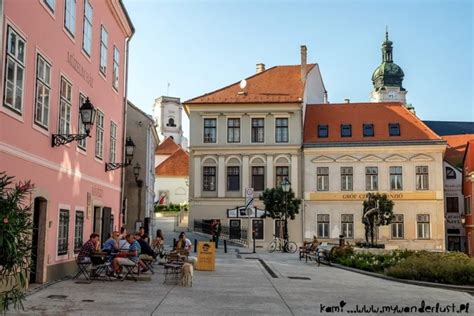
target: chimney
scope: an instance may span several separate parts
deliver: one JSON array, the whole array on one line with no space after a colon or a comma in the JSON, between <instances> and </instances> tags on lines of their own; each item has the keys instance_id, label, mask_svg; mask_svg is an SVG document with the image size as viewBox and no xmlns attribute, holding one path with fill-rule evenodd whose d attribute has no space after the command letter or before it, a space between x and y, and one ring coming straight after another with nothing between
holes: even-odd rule
<instances>
[{"instance_id":1,"label":"chimney","mask_svg":"<svg viewBox=\"0 0 474 316\"><path fill-rule=\"evenodd\" d=\"M350 99L346 99L348 98L344 99L345 103L350 103Z\"/></svg>"},{"instance_id":2,"label":"chimney","mask_svg":"<svg viewBox=\"0 0 474 316\"><path fill-rule=\"evenodd\" d=\"M262 72L265 71L265 64L261 63L257 63L259 64L256 64L256 72L257 74Z\"/></svg>"},{"instance_id":3,"label":"chimney","mask_svg":"<svg viewBox=\"0 0 474 316\"><path fill-rule=\"evenodd\" d=\"M324 91L323 102L325 104L329 103L328 100L328 92L326 91Z\"/></svg>"},{"instance_id":4,"label":"chimney","mask_svg":"<svg viewBox=\"0 0 474 316\"><path fill-rule=\"evenodd\" d=\"M301 79L303 83L304 84L306 80L306 75L307 75L306 71L307 65L307 49L306 45L301 45Z\"/></svg>"}]
</instances>

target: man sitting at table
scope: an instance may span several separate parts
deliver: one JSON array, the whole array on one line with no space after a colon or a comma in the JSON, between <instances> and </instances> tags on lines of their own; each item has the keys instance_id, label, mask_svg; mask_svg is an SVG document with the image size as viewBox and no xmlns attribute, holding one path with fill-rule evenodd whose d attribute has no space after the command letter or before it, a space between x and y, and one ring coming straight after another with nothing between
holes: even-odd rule
<instances>
[{"instance_id":1,"label":"man sitting at table","mask_svg":"<svg viewBox=\"0 0 474 316\"><path fill-rule=\"evenodd\" d=\"M83 263L90 263L92 254L97 251L98 247L98 243L99 235L96 233L92 233L89 240L83 245L79 253L77 258L78 262Z\"/></svg>"},{"instance_id":2,"label":"man sitting at table","mask_svg":"<svg viewBox=\"0 0 474 316\"><path fill-rule=\"evenodd\" d=\"M136 232L135 235L135 240L140 244L141 252L139 257L140 261L147 261L152 261L156 258L156 254L152 249L146 240L143 239L140 232ZM140 272L146 272L149 270L148 269L145 264L142 264L142 262L140 262L140 264L143 268L144 269Z\"/></svg>"},{"instance_id":3,"label":"man sitting at table","mask_svg":"<svg viewBox=\"0 0 474 316\"><path fill-rule=\"evenodd\" d=\"M114 231L108 240L103 244L102 249L103 252L107 252L109 254L113 252L117 252L119 248L119 241L118 241L120 233L118 231Z\"/></svg>"},{"instance_id":4,"label":"man sitting at table","mask_svg":"<svg viewBox=\"0 0 474 316\"><path fill-rule=\"evenodd\" d=\"M139 260L139 255L141 251L140 244L135 240L133 235L127 234L125 238L129 244L128 252L121 253L121 254L113 259L113 265L114 273L116 273L116 277L120 277L121 269L121 265L135 265Z\"/></svg>"}]
</instances>

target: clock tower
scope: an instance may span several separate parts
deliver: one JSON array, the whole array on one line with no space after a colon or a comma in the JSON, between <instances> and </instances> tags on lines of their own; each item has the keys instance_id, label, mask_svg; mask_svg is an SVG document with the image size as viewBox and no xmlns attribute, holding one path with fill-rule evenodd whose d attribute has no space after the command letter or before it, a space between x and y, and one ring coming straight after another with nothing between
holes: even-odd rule
<instances>
[{"instance_id":1,"label":"clock tower","mask_svg":"<svg viewBox=\"0 0 474 316\"><path fill-rule=\"evenodd\" d=\"M393 101L400 102L406 105L406 95L407 91L403 88L402 83L404 77L404 73L400 66L399 66L393 62L393 54L392 41L389 40L388 36L388 32L386 32L385 40L382 44L382 63L375 70L372 76L372 80L374 88L371 94L371 102L386 102Z\"/></svg>"}]
</instances>

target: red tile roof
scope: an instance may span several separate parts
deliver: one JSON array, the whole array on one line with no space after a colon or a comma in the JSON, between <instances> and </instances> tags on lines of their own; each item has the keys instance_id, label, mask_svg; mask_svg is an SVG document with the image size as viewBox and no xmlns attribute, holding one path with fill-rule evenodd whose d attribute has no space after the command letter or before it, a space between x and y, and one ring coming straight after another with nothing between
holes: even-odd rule
<instances>
[{"instance_id":1,"label":"red tile roof","mask_svg":"<svg viewBox=\"0 0 474 316\"><path fill-rule=\"evenodd\" d=\"M188 176L189 158L189 154L180 148L176 151L159 165L155 169L155 174L158 176Z\"/></svg>"},{"instance_id":2,"label":"red tile roof","mask_svg":"<svg viewBox=\"0 0 474 316\"><path fill-rule=\"evenodd\" d=\"M240 89L240 81L212 92L197 97L184 102L184 104L241 103L278 103L301 102L304 94L304 85L301 79L301 65L286 65L284 66L275 66L253 76L246 78L247 84L244 89ZM307 72L313 69L316 64L307 64Z\"/></svg>"},{"instance_id":3,"label":"red tile roof","mask_svg":"<svg viewBox=\"0 0 474 316\"><path fill-rule=\"evenodd\" d=\"M470 140L474 140L474 134L464 134L460 135L448 135L441 137L449 143L447 147L445 156L445 160L452 164L454 166L462 168L463 159L467 144Z\"/></svg>"},{"instance_id":4,"label":"red tile roof","mask_svg":"<svg viewBox=\"0 0 474 316\"><path fill-rule=\"evenodd\" d=\"M395 102L387 102L385 103L353 103L331 104L320 104L308 105L306 109L304 128L304 143L307 144L345 142L400 141L429 140L441 140L441 138L430 129L418 118L408 110L401 103ZM374 137L363 137L363 124L374 124ZM352 128L352 137L341 137L341 124L351 124ZM399 123L400 129L400 136L389 136L389 123ZM318 125L328 125L329 130L329 134L327 138L318 138Z\"/></svg>"},{"instance_id":5,"label":"red tile roof","mask_svg":"<svg viewBox=\"0 0 474 316\"><path fill-rule=\"evenodd\" d=\"M160 155L170 155L177 151L176 150L180 149L180 146L176 144L172 138L168 137L158 146L159 147L155 150L155 154Z\"/></svg>"}]
</instances>

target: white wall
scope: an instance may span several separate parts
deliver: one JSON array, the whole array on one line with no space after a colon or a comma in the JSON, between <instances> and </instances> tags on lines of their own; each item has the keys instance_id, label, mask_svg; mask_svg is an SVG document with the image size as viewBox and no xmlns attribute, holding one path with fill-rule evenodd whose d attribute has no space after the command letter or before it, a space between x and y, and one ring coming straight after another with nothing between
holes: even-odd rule
<instances>
[{"instance_id":1,"label":"white wall","mask_svg":"<svg viewBox=\"0 0 474 316\"><path fill-rule=\"evenodd\" d=\"M188 202L188 196L189 188L186 184L186 177L165 177L155 176L155 201L159 199L160 195L159 194L160 191L168 191L168 199L167 203L179 204Z\"/></svg>"}]
</instances>

